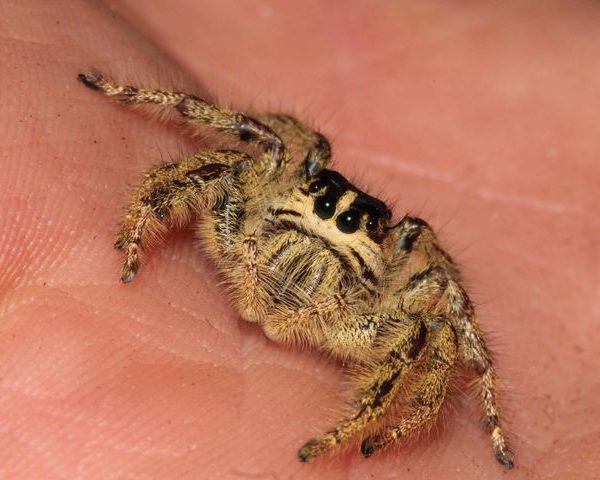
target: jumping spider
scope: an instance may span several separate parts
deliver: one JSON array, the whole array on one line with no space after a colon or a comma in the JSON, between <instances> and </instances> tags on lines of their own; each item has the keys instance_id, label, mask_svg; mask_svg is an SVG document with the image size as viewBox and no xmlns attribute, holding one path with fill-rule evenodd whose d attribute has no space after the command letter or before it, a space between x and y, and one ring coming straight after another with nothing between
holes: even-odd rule
<instances>
[{"instance_id":1,"label":"jumping spider","mask_svg":"<svg viewBox=\"0 0 600 480\"><path fill-rule=\"evenodd\" d=\"M255 117L220 107L198 97L179 92L144 89L116 84L96 72L78 75L83 84L128 105L147 104L178 112L184 125L192 128L211 127L235 140L255 147L255 156L235 150L204 151L148 171L133 196L117 236L116 247L124 252L121 280L129 283L140 268L140 249L169 228L196 223L198 234L209 257L214 261L228 285L233 302L244 319L258 323L268 337L279 344L307 346L324 351L357 367L354 375L356 395L345 418L320 438L307 441L297 454L301 462L308 462L363 433L361 452L365 457L432 424L440 412L453 372L462 363L477 375L477 385L487 431L497 460L506 467L513 467L513 457L501 428L494 366L456 265L442 249L431 227L424 220L406 215L393 225L387 204L359 190L337 172L326 168L332 156L328 139L288 115L270 114ZM303 150L304 160L290 169L292 145Z\"/></svg>"}]
</instances>

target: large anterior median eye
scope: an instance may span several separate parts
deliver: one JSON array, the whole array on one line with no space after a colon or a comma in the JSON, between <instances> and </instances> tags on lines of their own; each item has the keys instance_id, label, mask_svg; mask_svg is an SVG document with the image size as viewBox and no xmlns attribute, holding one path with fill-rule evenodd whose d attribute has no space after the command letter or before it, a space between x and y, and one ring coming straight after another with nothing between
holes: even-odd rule
<instances>
[{"instance_id":1,"label":"large anterior median eye","mask_svg":"<svg viewBox=\"0 0 600 480\"><path fill-rule=\"evenodd\" d=\"M357 210L352 208L342 213L337 217L336 224L337 227L341 232L349 234L357 231L360 225L360 212Z\"/></svg>"},{"instance_id":2,"label":"large anterior median eye","mask_svg":"<svg viewBox=\"0 0 600 480\"><path fill-rule=\"evenodd\" d=\"M326 194L315 199L314 209L314 213L322 219L328 219L332 217L335 212L336 207L337 197L329 194Z\"/></svg>"}]
</instances>

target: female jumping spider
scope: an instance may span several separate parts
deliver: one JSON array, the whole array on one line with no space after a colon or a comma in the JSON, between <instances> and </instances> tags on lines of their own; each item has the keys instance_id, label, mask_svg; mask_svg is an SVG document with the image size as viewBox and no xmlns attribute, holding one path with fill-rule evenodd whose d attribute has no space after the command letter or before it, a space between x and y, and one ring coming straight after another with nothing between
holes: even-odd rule
<instances>
[{"instance_id":1,"label":"female jumping spider","mask_svg":"<svg viewBox=\"0 0 600 480\"><path fill-rule=\"evenodd\" d=\"M116 84L96 72L78 75L83 84L128 105L145 104L178 111L185 125L194 129L206 125L258 149L254 157L236 150L204 151L148 171L133 196L117 236L116 247L124 252L121 280L129 283L140 268L140 249L168 229L196 222L199 239L227 282L233 302L244 319L258 323L271 340L288 345L299 345L317 348L356 366L354 377L357 392L346 417L320 438L307 441L297 454L301 462L309 462L359 434L367 435L360 448L365 457L432 424L440 411L453 373L459 364L467 365L478 377L478 392L495 456L504 467L513 467L513 457L501 428L494 366L457 268L425 221L407 215L391 226L391 213L385 203L364 193L338 173L326 168L332 156L328 139L289 116L270 114L254 117L211 104L198 97L178 92L144 89ZM304 159L293 169L289 169L292 146L303 150Z\"/></svg>"}]
</instances>

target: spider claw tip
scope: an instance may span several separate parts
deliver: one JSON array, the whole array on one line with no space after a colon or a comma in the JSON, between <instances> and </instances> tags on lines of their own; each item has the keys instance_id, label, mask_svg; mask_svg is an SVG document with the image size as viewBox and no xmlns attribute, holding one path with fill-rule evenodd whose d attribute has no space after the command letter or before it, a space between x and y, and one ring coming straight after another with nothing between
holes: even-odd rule
<instances>
[{"instance_id":1,"label":"spider claw tip","mask_svg":"<svg viewBox=\"0 0 600 480\"><path fill-rule=\"evenodd\" d=\"M79 81L89 88L95 90L100 90L100 89L98 85L99 78L98 76L91 73L80 73L77 77Z\"/></svg>"}]
</instances>

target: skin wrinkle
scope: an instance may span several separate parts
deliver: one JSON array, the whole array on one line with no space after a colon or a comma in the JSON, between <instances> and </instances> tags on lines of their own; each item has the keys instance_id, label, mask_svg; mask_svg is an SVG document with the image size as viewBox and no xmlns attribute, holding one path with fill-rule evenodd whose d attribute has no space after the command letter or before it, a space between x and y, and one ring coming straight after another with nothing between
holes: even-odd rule
<instances>
[{"instance_id":1,"label":"skin wrinkle","mask_svg":"<svg viewBox=\"0 0 600 480\"><path fill-rule=\"evenodd\" d=\"M384 154L379 154L375 152L362 150L358 147L354 146L352 148L353 155L360 157L368 155L373 162L382 164L400 172L441 183L446 184L452 188L462 190L476 195L483 199L493 202L504 203L555 214L586 214L580 208L549 201L545 201L534 198L513 194L505 194L490 188L479 186L478 188L473 182L462 182L457 177L439 172L428 171L420 167L413 162L401 161L396 157ZM590 217L593 222L595 217Z\"/></svg>"},{"instance_id":2,"label":"skin wrinkle","mask_svg":"<svg viewBox=\"0 0 600 480\"><path fill-rule=\"evenodd\" d=\"M90 322L89 306L80 306L48 323L43 282L53 282L69 293L69 282L93 284L88 305L109 301L116 313L100 315L94 339L102 348L87 365L96 388L94 404L54 402L52 407L86 419L93 410L105 427L122 423L124 430L134 413L152 424L151 412L163 420L184 417L188 423L173 423L158 441L201 445L173 463L141 456L119 457L108 447L119 435L90 422L89 429L64 420L60 431L72 437L54 435L58 425L2 388L0 415L4 440L0 440L0 476L24 478L106 478L112 475L145 478L195 478L207 467L214 478L229 478L234 461L240 471L290 473L300 478L414 478L497 478L499 471L480 444L485 435L463 408L449 418L446 432L367 461L349 455L305 468L292 459L299 440L319 430L313 415L336 407L342 386L339 368L317 355L293 353L259 341L249 359L259 359L264 346L274 365L287 364L306 372L319 371L323 379L316 386L286 370L274 383L272 372L259 388L256 377L247 379L249 408L258 403L271 411L268 427L246 413L231 418L229 396L202 388L181 397L160 365L151 365L152 376L120 377L123 369L141 361L134 344L120 343L121 327L134 332L125 309L142 310L150 320L142 333L164 323L166 298L177 298L228 333L211 338L211 348L222 352L257 333L241 325L216 287L206 301L198 296L200 282L218 282L203 269L194 248L180 239L165 248L185 259L172 266L157 249L139 285L123 288L117 282L118 257L111 249L111 237L130 184L142 170L159 161L155 139L165 128L89 101L70 78L79 68L109 64L112 73L143 81L152 77L160 56L130 32L115 34L123 25L116 16L84 13L85 2L46 5L27 0L16 18L13 3L0 6L0 36L7 25L35 43L0 42L0 52L8 64L0 78L8 127L0 130L0 159L6 175L0 176L0 204L10 211L0 216L0 233L9 232L0 262L3 288L11 289L0 301L0 380L9 371L20 385L21 376L45 377L43 357L32 371L30 351L44 347L59 350L75 363L82 361L63 338L81 342L76 329ZM157 3L129 3L134 25L155 25L149 34L199 79L225 96L232 103L246 108L259 91L256 107L278 103L304 113L308 103L314 115L299 115L312 123L326 112L338 111L330 128L359 136L363 153L358 157L342 135L333 146L337 168L351 175L355 163L370 168L373 181L384 177L397 214L418 207L418 191L404 177L369 160L378 143L395 159L410 158L432 175L445 171L443 134L410 130L410 135L383 133L374 112L361 108L368 100L388 122L399 121L394 132L406 132L415 111L435 121L428 99L455 96L462 106L443 105L450 115L488 99L490 85L480 84L479 68L497 77L496 63L507 65L500 82L506 90L516 83L534 85L544 95L542 76L556 85L555 101L582 107L581 112L562 111L566 123L578 120L564 141L598 151L595 119L587 114L597 93L590 66L572 60L583 53L597 59L596 38L587 26L598 22L595 4L552 2L543 11L533 1L515 17L511 1L496 5L480 32L486 41L466 30L448 37L448 12L437 12L437 22L427 17L437 9L433 3L412 10L395 3L396 16L390 15L384 2L350 12L372 15L370 21L346 34L358 35L375 25L377 34L354 44L380 52L376 42L383 42L391 58L370 64L370 70L332 77L324 70L336 55L322 39L320 31L343 35L344 22L331 29L329 14L309 17L276 5L269 27L247 19L247 11L230 2L216 4L180 3L162 16ZM434 199L435 217L445 221L456 200L465 203L451 236L461 245L472 244L471 232L486 231L486 242L475 242L476 258L463 266L480 295L497 299L481 307L483 327L496 332L505 348L497 354L507 386L519 393L502 395L518 440L519 466L509 474L513 478L592 478L598 467L592 454L599 448L592 426L599 423L597 402L593 402L596 344L576 351L577 337L599 319L597 280L592 268L599 249L593 242L598 224L591 207L600 200L592 191L584 205L562 197L560 177L581 176L564 161L545 166L525 152L517 173L497 180L507 191L524 192L509 181L531 180L537 168L558 207L575 208L549 221L542 213L517 203L504 203L505 212L527 225L527 232L511 231L509 252L501 235L510 220L499 224L492 211L476 213L465 194L477 185ZM59 195L64 198L54 208L70 210L91 195L97 208L93 213L83 204L84 223L36 224L35 208ZM437 50L435 71L442 83L461 72L461 83L479 88L475 99L452 83L450 92L420 94L431 86L431 61ZM98 367L116 346L129 355L114 366L115 384L106 389ZM184 310L169 315L172 328L185 328L191 337L202 337L206 322L192 322ZM537 77L510 65L522 50L528 55L552 51L554 57L536 56ZM66 383L76 388L80 379L65 371L59 382L39 385L41 395L56 397ZM68 181L73 197L65 187L51 190L41 181L66 159L70 167L52 182ZM482 50L490 61L477 65L472 61L448 68L439 62L469 58L470 45ZM574 89L561 78L559 68L567 59L586 89ZM545 275L519 261L517 252L537 258L554 275ZM32 430L42 457L14 438ZM133 387L144 394L133 401L114 402L115 394ZM508 21L515 39L500 36L505 54L499 54L497 39ZM554 108L552 101L529 127L536 130ZM161 411L152 410L157 393L172 395ZM502 135L511 154L521 152L509 132ZM490 172L496 169L495 144L487 144ZM76 230L80 245L62 237L59 229ZM561 271L567 269L579 278L578 286L563 281ZM503 113L496 130L520 121ZM2 360L22 347L19 366ZM472 5L453 10L452 17L464 19ZM51 239L65 248L43 249L41 242ZM34 35L30 27L46 22L52 27ZM550 424L540 412L553 407L555 421ZM183 374L188 382L205 378L192 370ZM530 42L526 32L553 32ZM101 404L108 401L121 416L119 421ZM392 95L381 78L396 84L399 95ZM193 29L178 28L176 19L185 17ZM24 283L41 285L33 298ZM45 38L62 31L71 41ZM38 107L62 116L37 116ZM157 277L167 285L159 294L154 287ZM24 300L30 308L13 311L12 306ZM462 173L460 156L452 155L457 171ZM471 15L491 9L485 1ZM205 445L207 427L217 434ZM4 134L11 134L8 143L19 147L4 148ZM356 65L365 65L360 51L356 50ZM14 202L26 198L33 211ZM17 259L9 253L16 244L21 249ZM49 251L61 258L40 261ZM62 143L62 147L48 155L48 146ZM414 39L409 45L402 35L407 30ZM398 23L398 11L412 27ZM580 395L583 384L590 393L587 400ZM292 414L298 428L285 425ZM464 145L482 141L465 136ZM194 340L177 338L192 349ZM438 37L428 40L425 26ZM307 4L307 12L317 12L315 4ZM368 85L375 85L382 95L375 95ZM100 433L106 444L92 441ZM574 185L590 189L583 179ZM298 35L310 26L311 36ZM235 387L239 379L227 379L228 384ZM126 142L117 134L127 129ZM20 210L21 221L10 214ZM39 130L48 121L53 128ZM560 19L560 30L551 19Z\"/></svg>"}]
</instances>

